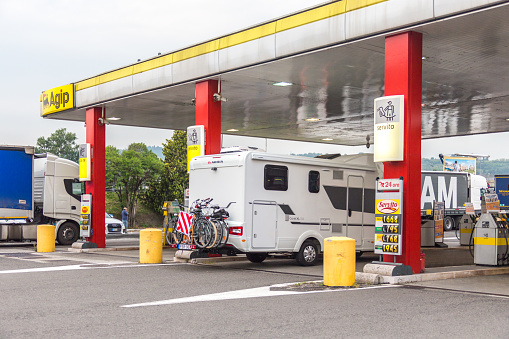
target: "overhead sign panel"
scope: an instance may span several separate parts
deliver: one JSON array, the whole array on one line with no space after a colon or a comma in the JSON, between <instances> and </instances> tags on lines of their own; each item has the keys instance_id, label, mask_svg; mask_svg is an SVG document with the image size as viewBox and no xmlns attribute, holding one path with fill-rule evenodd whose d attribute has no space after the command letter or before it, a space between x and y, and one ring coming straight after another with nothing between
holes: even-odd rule
<instances>
[{"instance_id":1,"label":"overhead sign panel","mask_svg":"<svg viewBox=\"0 0 509 339\"><path fill-rule=\"evenodd\" d=\"M404 137L404 95L396 95L377 98L374 102L374 162L397 161L403 161Z\"/></svg>"},{"instance_id":2,"label":"overhead sign panel","mask_svg":"<svg viewBox=\"0 0 509 339\"><path fill-rule=\"evenodd\" d=\"M82 181L90 181L91 179L91 145L88 143L84 144L80 144L79 147L79 180Z\"/></svg>"},{"instance_id":3,"label":"overhead sign panel","mask_svg":"<svg viewBox=\"0 0 509 339\"><path fill-rule=\"evenodd\" d=\"M69 109L74 108L74 84L70 84L51 89L43 92L42 95L42 116L61 111Z\"/></svg>"},{"instance_id":4,"label":"overhead sign panel","mask_svg":"<svg viewBox=\"0 0 509 339\"><path fill-rule=\"evenodd\" d=\"M205 129L203 125L196 125L194 126L189 126L187 129L187 144L188 166L188 173L190 168L190 163L193 158L198 156L205 155Z\"/></svg>"},{"instance_id":5,"label":"overhead sign panel","mask_svg":"<svg viewBox=\"0 0 509 339\"><path fill-rule=\"evenodd\" d=\"M444 157L444 164L443 169L444 171L459 172L467 172L472 174L476 174L476 158L472 157Z\"/></svg>"}]
</instances>

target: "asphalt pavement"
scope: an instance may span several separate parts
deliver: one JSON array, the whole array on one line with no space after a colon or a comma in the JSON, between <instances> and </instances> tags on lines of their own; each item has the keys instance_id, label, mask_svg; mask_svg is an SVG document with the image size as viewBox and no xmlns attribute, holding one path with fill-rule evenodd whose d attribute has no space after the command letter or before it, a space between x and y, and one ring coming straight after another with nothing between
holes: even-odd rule
<instances>
[{"instance_id":1,"label":"asphalt pavement","mask_svg":"<svg viewBox=\"0 0 509 339\"><path fill-rule=\"evenodd\" d=\"M107 248L94 251L71 251L68 246L56 246L56 252L36 253L33 244L0 244L0 287L3 315L0 328L0 338L22 338L50 336L70 338L136 338L201 337L210 338L259 337L304 338L311 336L327 338L408 337L417 338L470 337L509 338L509 272L503 273L508 267L487 267L468 264L456 266L439 265L441 255L444 263L466 259L457 257L469 252L453 244L448 249L432 248L423 250L436 263L423 274L412 275L435 280L376 285L360 285L356 288L304 289L299 287L323 280L323 266L301 267L292 259L274 257L258 264L251 263L243 256L204 259L193 263L173 261L175 249L163 248L163 264L139 264L139 240L134 232L126 236L106 236ZM356 261L357 272L366 264L378 259L376 255L365 253ZM486 272L482 275L465 278L444 277L440 275L469 271Z\"/></svg>"}]
</instances>

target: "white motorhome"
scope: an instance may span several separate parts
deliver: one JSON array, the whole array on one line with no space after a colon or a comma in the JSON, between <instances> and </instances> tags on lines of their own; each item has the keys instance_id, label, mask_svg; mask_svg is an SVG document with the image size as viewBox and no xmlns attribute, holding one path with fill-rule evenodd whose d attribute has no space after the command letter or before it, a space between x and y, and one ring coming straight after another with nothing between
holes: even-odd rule
<instances>
[{"instance_id":1,"label":"white motorhome","mask_svg":"<svg viewBox=\"0 0 509 339\"><path fill-rule=\"evenodd\" d=\"M231 202L236 202L228 208L230 215L228 222L230 229L229 245L246 254L249 260L256 262L264 261L268 253L282 252L294 254L301 265L312 265L316 263L318 253L323 250L324 238L332 236L346 236L356 240L356 252L373 251L375 215L375 183L377 177L382 177L382 167L374 164L372 154L364 154L343 156L332 159L324 159L270 154L261 152L244 151L225 154L203 156L192 159L190 165L190 202L197 199L214 198L214 203L224 207Z\"/></svg>"}]
</instances>

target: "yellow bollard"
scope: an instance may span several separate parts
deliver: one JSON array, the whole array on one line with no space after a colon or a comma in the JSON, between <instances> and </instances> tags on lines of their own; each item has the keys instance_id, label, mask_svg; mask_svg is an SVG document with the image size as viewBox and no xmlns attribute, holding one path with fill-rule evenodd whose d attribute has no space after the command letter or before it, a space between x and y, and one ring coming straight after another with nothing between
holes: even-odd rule
<instances>
[{"instance_id":1,"label":"yellow bollard","mask_svg":"<svg viewBox=\"0 0 509 339\"><path fill-rule=\"evenodd\" d=\"M347 237L329 237L324 240L323 270L324 280L324 285L329 286L352 286L355 282L355 240Z\"/></svg>"},{"instance_id":2,"label":"yellow bollard","mask_svg":"<svg viewBox=\"0 0 509 339\"><path fill-rule=\"evenodd\" d=\"M37 225L37 252L55 252L55 226L51 225Z\"/></svg>"},{"instance_id":3,"label":"yellow bollard","mask_svg":"<svg viewBox=\"0 0 509 339\"><path fill-rule=\"evenodd\" d=\"M162 263L162 230L158 229L146 229L139 232L140 244L139 249L140 263Z\"/></svg>"}]
</instances>

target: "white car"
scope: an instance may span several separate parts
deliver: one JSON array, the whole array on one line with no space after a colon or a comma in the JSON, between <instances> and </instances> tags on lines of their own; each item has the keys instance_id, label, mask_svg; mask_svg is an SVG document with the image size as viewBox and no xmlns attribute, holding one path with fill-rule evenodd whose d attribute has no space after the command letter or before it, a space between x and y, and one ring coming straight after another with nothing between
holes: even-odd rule
<instances>
[{"instance_id":1,"label":"white car","mask_svg":"<svg viewBox=\"0 0 509 339\"><path fill-rule=\"evenodd\" d=\"M105 214L105 234L124 234L126 233L125 228L121 220L120 220L113 218L113 215L106 213Z\"/></svg>"}]
</instances>

